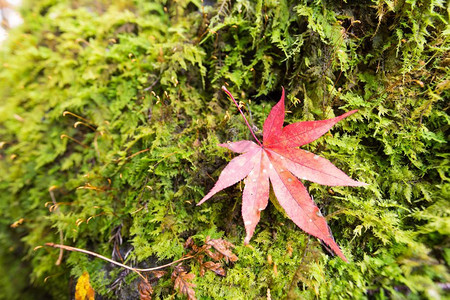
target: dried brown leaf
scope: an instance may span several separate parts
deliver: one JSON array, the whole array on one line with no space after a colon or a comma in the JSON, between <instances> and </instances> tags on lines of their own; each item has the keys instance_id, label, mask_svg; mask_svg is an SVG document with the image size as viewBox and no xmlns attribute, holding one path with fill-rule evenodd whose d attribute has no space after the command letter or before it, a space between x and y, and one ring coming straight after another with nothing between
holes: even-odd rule
<instances>
[{"instance_id":1,"label":"dried brown leaf","mask_svg":"<svg viewBox=\"0 0 450 300\"><path fill-rule=\"evenodd\" d=\"M138 288L140 297L140 300L150 300L152 299L153 289L150 283L147 281L142 280L139 284Z\"/></svg>"},{"instance_id":2,"label":"dried brown leaf","mask_svg":"<svg viewBox=\"0 0 450 300\"><path fill-rule=\"evenodd\" d=\"M210 249L207 249L204 251L206 255L215 261L217 261L221 260L224 256L218 252L214 252L209 250Z\"/></svg>"},{"instance_id":3,"label":"dried brown leaf","mask_svg":"<svg viewBox=\"0 0 450 300\"><path fill-rule=\"evenodd\" d=\"M172 275L172 280L174 280L174 287L177 291L183 295L188 296L186 297L190 300L196 300L195 293L195 292L192 288L196 286L196 285L191 282L195 276L195 275L191 273L187 273L184 269L186 269L182 266L176 266Z\"/></svg>"},{"instance_id":4,"label":"dried brown leaf","mask_svg":"<svg viewBox=\"0 0 450 300\"><path fill-rule=\"evenodd\" d=\"M200 273L200 276L203 277L205 273L205 266L204 268L203 264L200 265L200 271L199 269Z\"/></svg>"},{"instance_id":5,"label":"dried brown leaf","mask_svg":"<svg viewBox=\"0 0 450 300\"><path fill-rule=\"evenodd\" d=\"M221 254L224 256L226 262L228 262L228 260L232 262L236 262L239 258L234 254L233 254L230 248L235 248L235 246L231 243L225 240L221 239L209 239L209 237L207 237L207 244L212 246L215 249Z\"/></svg>"},{"instance_id":6,"label":"dried brown leaf","mask_svg":"<svg viewBox=\"0 0 450 300\"><path fill-rule=\"evenodd\" d=\"M193 238L191 237L189 237L184 244L184 248L186 249L191 248L194 244Z\"/></svg>"},{"instance_id":7,"label":"dried brown leaf","mask_svg":"<svg viewBox=\"0 0 450 300\"><path fill-rule=\"evenodd\" d=\"M218 275L222 276L226 276L226 271L223 269L221 264L219 263L215 263L211 261L207 262L204 262L206 263L202 264L203 267L211 271L212 271Z\"/></svg>"},{"instance_id":8,"label":"dried brown leaf","mask_svg":"<svg viewBox=\"0 0 450 300\"><path fill-rule=\"evenodd\" d=\"M181 273L183 272L187 273L188 271L186 267L180 263L180 264L174 267L174 271L172 273L172 277L173 281L175 279L174 276L176 276Z\"/></svg>"},{"instance_id":9,"label":"dried brown leaf","mask_svg":"<svg viewBox=\"0 0 450 300\"><path fill-rule=\"evenodd\" d=\"M198 255L197 255L196 259L199 264L202 264L203 263L204 255L202 254Z\"/></svg>"},{"instance_id":10,"label":"dried brown leaf","mask_svg":"<svg viewBox=\"0 0 450 300\"><path fill-rule=\"evenodd\" d=\"M155 278L160 278L167 274L167 271L162 271L156 270L158 271L153 271L151 272L152 274Z\"/></svg>"}]
</instances>

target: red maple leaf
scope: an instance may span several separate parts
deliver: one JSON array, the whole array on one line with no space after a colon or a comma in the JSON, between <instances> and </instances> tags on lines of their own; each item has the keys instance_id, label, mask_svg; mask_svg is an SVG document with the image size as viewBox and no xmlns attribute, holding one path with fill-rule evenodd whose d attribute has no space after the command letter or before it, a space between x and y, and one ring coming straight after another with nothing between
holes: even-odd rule
<instances>
[{"instance_id":1,"label":"red maple leaf","mask_svg":"<svg viewBox=\"0 0 450 300\"><path fill-rule=\"evenodd\" d=\"M332 249L338 256L347 261L341 250L334 240L325 219L299 179L312 181L323 185L334 186L363 186L367 184L352 179L326 159L307 151L297 148L317 139L327 132L332 126L344 118L356 112L357 110L350 111L340 116L328 120L299 122L291 124L283 128L285 110L284 105L284 90L283 88L281 99L272 109L263 126L263 144L258 140L232 95L226 88L222 87L235 103L258 144L247 140L223 144L219 145L242 155L231 160L221 173L217 182L211 190L197 205L201 204L218 192L244 179L245 186L243 192L242 214L246 231L245 244L249 242L260 219L260 212L267 207L269 196L269 181L271 182L275 196L289 218L304 231L320 239Z\"/></svg>"}]
</instances>

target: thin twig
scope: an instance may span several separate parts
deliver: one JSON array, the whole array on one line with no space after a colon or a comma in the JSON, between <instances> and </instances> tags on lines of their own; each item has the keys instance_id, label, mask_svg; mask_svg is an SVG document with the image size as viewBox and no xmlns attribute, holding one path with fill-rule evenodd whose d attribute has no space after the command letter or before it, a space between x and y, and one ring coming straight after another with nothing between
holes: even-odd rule
<instances>
[{"instance_id":1,"label":"thin twig","mask_svg":"<svg viewBox=\"0 0 450 300\"><path fill-rule=\"evenodd\" d=\"M179 259L170 263L156 267L143 269L139 268L134 268L124 264L115 261L99 254L91 251L79 248L69 246L65 245L50 243L46 243L45 245L50 247L62 249L69 251L72 251L84 253L104 260L124 268L133 271L137 273L142 277L144 277L139 273L142 272L149 272L158 270L163 269L172 265L179 263L179 262L193 258L195 256L186 256Z\"/></svg>"}]
</instances>

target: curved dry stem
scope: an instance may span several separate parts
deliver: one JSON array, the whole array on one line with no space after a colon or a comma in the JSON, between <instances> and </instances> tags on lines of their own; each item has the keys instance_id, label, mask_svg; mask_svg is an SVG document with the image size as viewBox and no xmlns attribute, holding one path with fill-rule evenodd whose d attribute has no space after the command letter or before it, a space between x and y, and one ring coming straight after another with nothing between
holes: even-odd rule
<instances>
[{"instance_id":1,"label":"curved dry stem","mask_svg":"<svg viewBox=\"0 0 450 300\"><path fill-rule=\"evenodd\" d=\"M45 245L50 247L62 249L69 251L73 251L87 254L101 259L109 262L116 265L135 272L140 276L145 279L145 277L139 272L149 272L158 270L163 269L172 265L179 263L179 262L193 258L195 256L186 256L167 264L156 267L143 269L131 267L127 265L118 262L106 257L94 252L87 250L60 244L46 243Z\"/></svg>"},{"instance_id":2,"label":"curved dry stem","mask_svg":"<svg viewBox=\"0 0 450 300\"><path fill-rule=\"evenodd\" d=\"M225 86L222 86L222 90L224 90L232 100L237 107L240 113L244 119L245 122L250 131L254 138L258 143L262 148L263 146L262 144L256 136L246 118L239 106L237 102L231 93L232 92L229 92Z\"/></svg>"}]
</instances>

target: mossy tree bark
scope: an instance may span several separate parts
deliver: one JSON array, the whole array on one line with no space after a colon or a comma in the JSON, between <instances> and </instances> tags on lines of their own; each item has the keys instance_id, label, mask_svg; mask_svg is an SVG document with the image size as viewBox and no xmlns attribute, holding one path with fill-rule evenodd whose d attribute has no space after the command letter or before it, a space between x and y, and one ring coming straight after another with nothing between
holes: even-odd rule
<instances>
[{"instance_id":1,"label":"mossy tree bark","mask_svg":"<svg viewBox=\"0 0 450 300\"><path fill-rule=\"evenodd\" d=\"M225 278L208 271L202 277L199 264L192 260L184 265L194 276L196 297L217 299L302 298L438 297L449 283L449 222L448 133L449 63L449 12L442 1L361 1L349 3L326 1L132 1L52 1L25 2L23 9L24 24L12 32L0 52L0 192L0 264L5 272L0 281L3 299L32 298L39 294L59 299L73 293L76 279L87 271L96 294L108 298L138 297L138 276L80 253L64 252L61 265L55 265L59 254L55 249L34 249L48 241L87 249L143 269L173 261L188 253L183 245L190 235L199 246L209 237L234 242L238 262L227 264ZM319 242L302 232L272 204L264 211L249 248L243 245L245 232L240 213L242 191L237 186L220 193L201 207L194 206L212 186L232 154L217 147L218 143L252 138L235 107L220 89L224 83L243 104L243 110L258 136L263 122L284 86L287 92L287 122L326 119L356 108L360 110L319 140L304 147L327 158L353 178L370 184L367 188L327 187L309 183L308 190L320 207L350 264L329 255ZM170 273L152 282L155 297L169 298L175 293Z\"/></svg>"}]
</instances>

